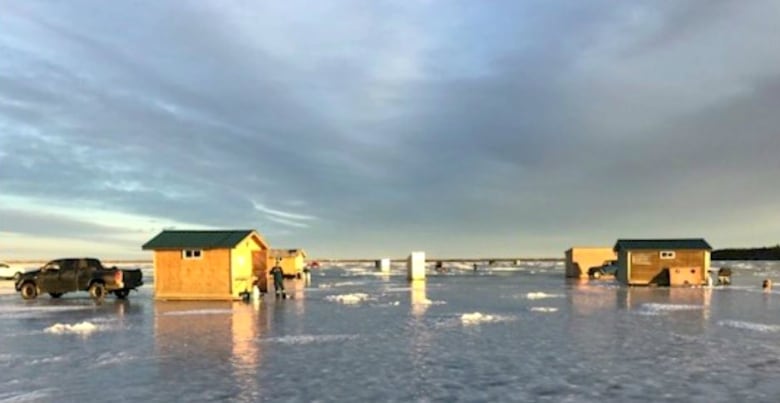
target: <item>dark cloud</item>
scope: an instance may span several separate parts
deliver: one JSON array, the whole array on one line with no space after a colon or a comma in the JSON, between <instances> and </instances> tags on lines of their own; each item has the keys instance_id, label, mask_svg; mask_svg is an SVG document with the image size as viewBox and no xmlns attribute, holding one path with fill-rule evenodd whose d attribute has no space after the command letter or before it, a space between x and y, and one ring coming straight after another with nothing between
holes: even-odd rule
<instances>
[{"instance_id":1,"label":"dark cloud","mask_svg":"<svg viewBox=\"0 0 780 403\"><path fill-rule=\"evenodd\" d=\"M765 226L753 233L742 230L746 222L763 222L780 194L770 184L778 172L778 119L771 109L778 104L779 48L772 38L771 2L736 6L731 2L636 3L576 2L549 3L342 3L328 7L291 2L248 5L226 2L195 2L122 4L6 2L0 24L0 189L10 199L135 215L142 222L119 231L140 231L137 243L159 228L170 224L259 228L273 243L304 247L324 256L404 254L411 248L428 249L436 255L556 254L573 243L610 243L619 236L706 236L718 245L775 243L777 227ZM49 237L75 232L105 234L104 226L8 205L22 213L7 231Z\"/></svg>"}]
</instances>

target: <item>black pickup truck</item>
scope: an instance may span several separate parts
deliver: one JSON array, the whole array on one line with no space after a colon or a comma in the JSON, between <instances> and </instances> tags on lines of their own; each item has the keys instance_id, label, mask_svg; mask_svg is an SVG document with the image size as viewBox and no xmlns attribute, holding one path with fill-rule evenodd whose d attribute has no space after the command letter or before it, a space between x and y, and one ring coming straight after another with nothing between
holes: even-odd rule
<instances>
[{"instance_id":1,"label":"black pickup truck","mask_svg":"<svg viewBox=\"0 0 780 403\"><path fill-rule=\"evenodd\" d=\"M141 269L122 270L115 267L107 268L96 258L65 258L50 261L39 269L22 274L15 284L16 290L20 292L23 299L35 299L39 294L47 293L53 298L60 298L65 292L82 291L88 291L91 297L96 300L103 300L107 293L113 293L118 298L123 299L127 297L130 291L144 284Z\"/></svg>"}]
</instances>

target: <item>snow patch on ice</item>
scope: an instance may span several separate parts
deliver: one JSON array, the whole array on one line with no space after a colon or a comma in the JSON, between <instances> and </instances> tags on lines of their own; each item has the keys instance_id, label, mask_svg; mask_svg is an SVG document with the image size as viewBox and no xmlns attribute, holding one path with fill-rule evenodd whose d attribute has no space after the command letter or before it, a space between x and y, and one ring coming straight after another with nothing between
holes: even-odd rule
<instances>
[{"instance_id":1,"label":"snow patch on ice","mask_svg":"<svg viewBox=\"0 0 780 403\"><path fill-rule=\"evenodd\" d=\"M507 321L510 319L503 316L497 315L483 314L479 312L470 313L462 314L460 318L461 323L465 326L476 325L483 323L491 323Z\"/></svg>"},{"instance_id":2,"label":"snow patch on ice","mask_svg":"<svg viewBox=\"0 0 780 403\"><path fill-rule=\"evenodd\" d=\"M49 401L52 396L53 390L38 390L30 392L18 393L0 393L0 402L26 402L45 401Z\"/></svg>"},{"instance_id":3,"label":"snow patch on ice","mask_svg":"<svg viewBox=\"0 0 780 403\"><path fill-rule=\"evenodd\" d=\"M48 364L56 362L61 362L65 360L65 356L55 356L51 357L47 357L30 360L29 359L29 364L32 365L44 364Z\"/></svg>"},{"instance_id":4,"label":"snow patch on ice","mask_svg":"<svg viewBox=\"0 0 780 403\"><path fill-rule=\"evenodd\" d=\"M549 313L553 313L558 311L558 308L554 307L532 307L530 310L533 312Z\"/></svg>"},{"instance_id":5,"label":"snow patch on ice","mask_svg":"<svg viewBox=\"0 0 780 403\"><path fill-rule=\"evenodd\" d=\"M720 326L729 327L739 329L755 331L767 333L780 331L780 325L774 325L732 320L723 320L716 323Z\"/></svg>"},{"instance_id":6,"label":"snow patch on ice","mask_svg":"<svg viewBox=\"0 0 780 403\"><path fill-rule=\"evenodd\" d=\"M57 323L43 330L47 333L58 334L75 334L88 335L100 329L98 326L88 321L78 323L74 324L67 324Z\"/></svg>"},{"instance_id":7,"label":"snow patch on ice","mask_svg":"<svg viewBox=\"0 0 780 403\"><path fill-rule=\"evenodd\" d=\"M111 352L109 353L103 353L98 356L95 361L92 365L94 367L101 367L116 364L122 363L130 361L134 359L134 357L126 352Z\"/></svg>"},{"instance_id":8,"label":"snow patch on ice","mask_svg":"<svg viewBox=\"0 0 780 403\"><path fill-rule=\"evenodd\" d=\"M553 298L560 298L564 296L560 294L550 294L543 292L531 292L526 294L526 298L530 300L544 299Z\"/></svg>"},{"instance_id":9,"label":"snow patch on ice","mask_svg":"<svg viewBox=\"0 0 780 403\"><path fill-rule=\"evenodd\" d=\"M231 314L234 312L230 309L200 309L196 310L188 310L165 312L160 315L167 316L175 316L198 315L225 314Z\"/></svg>"},{"instance_id":10,"label":"snow patch on ice","mask_svg":"<svg viewBox=\"0 0 780 403\"><path fill-rule=\"evenodd\" d=\"M357 304L369 300L368 294L362 293L354 293L350 294L335 295L327 296L325 299L332 302L338 302L344 304Z\"/></svg>"},{"instance_id":11,"label":"snow patch on ice","mask_svg":"<svg viewBox=\"0 0 780 403\"><path fill-rule=\"evenodd\" d=\"M94 310L94 306L88 306L44 306L40 307L32 306L20 306L4 307L0 308L0 313L3 319L16 319L34 317L59 313L63 312L67 312L87 310Z\"/></svg>"},{"instance_id":12,"label":"snow patch on ice","mask_svg":"<svg viewBox=\"0 0 780 403\"><path fill-rule=\"evenodd\" d=\"M412 288L410 287L388 287L383 290L383 291L388 293L397 292L408 292L412 290Z\"/></svg>"},{"instance_id":13,"label":"snow patch on ice","mask_svg":"<svg viewBox=\"0 0 780 403\"><path fill-rule=\"evenodd\" d=\"M645 303L640 306L638 311L640 314L647 315L659 315L665 313L681 311L701 310L704 309L704 305L680 304L649 303Z\"/></svg>"},{"instance_id":14,"label":"snow patch on ice","mask_svg":"<svg viewBox=\"0 0 780 403\"><path fill-rule=\"evenodd\" d=\"M426 298L421 300L415 301L412 302L412 305L444 305L448 302L444 301L439 301L431 300Z\"/></svg>"}]
</instances>

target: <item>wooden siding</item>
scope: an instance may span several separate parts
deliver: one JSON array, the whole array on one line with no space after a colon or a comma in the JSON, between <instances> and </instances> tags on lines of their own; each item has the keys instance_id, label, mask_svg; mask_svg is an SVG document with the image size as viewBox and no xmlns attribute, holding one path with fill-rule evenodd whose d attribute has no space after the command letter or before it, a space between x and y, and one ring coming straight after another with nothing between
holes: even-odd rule
<instances>
[{"instance_id":1,"label":"wooden siding","mask_svg":"<svg viewBox=\"0 0 780 403\"><path fill-rule=\"evenodd\" d=\"M675 254L674 259L660 259L661 250L629 250L631 251L621 251L618 261L620 266L618 279L630 285L670 285L669 270L689 271L695 271L695 277L687 276L684 280L693 285L702 285L706 283L706 275L709 269L709 252L701 250L672 250Z\"/></svg>"},{"instance_id":2,"label":"wooden siding","mask_svg":"<svg viewBox=\"0 0 780 403\"><path fill-rule=\"evenodd\" d=\"M240 298L241 292L251 292L254 280L253 265L253 252L263 252L264 246L259 239L256 239L252 234L239 243L236 247L231 250L231 293L234 298Z\"/></svg>"},{"instance_id":3,"label":"wooden siding","mask_svg":"<svg viewBox=\"0 0 780 403\"><path fill-rule=\"evenodd\" d=\"M154 257L155 265L155 299L231 299L230 256L230 249L215 249L213 250L203 250L201 259L183 259L181 250L157 250Z\"/></svg>"},{"instance_id":4,"label":"wooden siding","mask_svg":"<svg viewBox=\"0 0 780 403\"><path fill-rule=\"evenodd\" d=\"M566 278L588 278L588 269L595 266L601 266L606 260L615 260L615 252L609 247L575 247L566 251Z\"/></svg>"}]
</instances>

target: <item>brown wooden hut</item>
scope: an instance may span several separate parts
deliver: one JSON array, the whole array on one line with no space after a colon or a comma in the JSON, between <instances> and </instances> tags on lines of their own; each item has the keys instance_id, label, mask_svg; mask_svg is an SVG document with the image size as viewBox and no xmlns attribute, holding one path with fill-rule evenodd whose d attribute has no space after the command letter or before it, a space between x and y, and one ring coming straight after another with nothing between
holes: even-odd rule
<instances>
[{"instance_id":1,"label":"brown wooden hut","mask_svg":"<svg viewBox=\"0 0 780 403\"><path fill-rule=\"evenodd\" d=\"M659 285L663 286L688 285L705 285L709 273L711 246L703 239L621 239L614 245L614 250L617 254L619 268L617 274L618 280L629 285Z\"/></svg>"},{"instance_id":2,"label":"brown wooden hut","mask_svg":"<svg viewBox=\"0 0 780 403\"><path fill-rule=\"evenodd\" d=\"M565 256L566 260L565 267L565 274L567 278L588 278L588 270L592 267L600 266L611 260L615 260L615 253L611 247L573 247L565 251Z\"/></svg>"},{"instance_id":3,"label":"brown wooden hut","mask_svg":"<svg viewBox=\"0 0 780 403\"><path fill-rule=\"evenodd\" d=\"M143 245L141 249L154 251L154 290L156 299L219 300L240 299L243 292L251 292L254 280L258 279L261 291L267 291L267 257L269 246L255 230L165 230Z\"/></svg>"}]
</instances>

